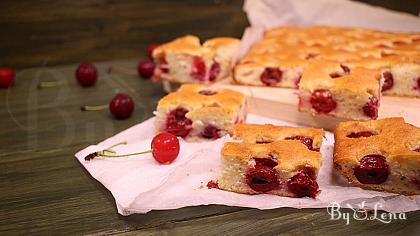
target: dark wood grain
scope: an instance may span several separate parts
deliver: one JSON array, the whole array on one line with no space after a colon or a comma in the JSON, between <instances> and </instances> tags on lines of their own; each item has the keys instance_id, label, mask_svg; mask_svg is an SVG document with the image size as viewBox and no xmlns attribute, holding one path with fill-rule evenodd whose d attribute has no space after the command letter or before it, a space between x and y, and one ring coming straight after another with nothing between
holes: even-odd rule
<instances>
[{"instance_id":1,"label":"dark wood grain","mask_svg":"<svg viewBox=\"0 0 420 236\"><path fill-rule=\"evenodd\" d=\"M190 34L195 34L204 39L217 36L231 36L240 37L247 23L245 15L242 11L242 0L202 0L198 1L188 0L157 0L149 1L127 0L116 1L112 0L57 1L53 0L28 1L1 0L0 6L0 65L18 68L33 66L39 66L44 64L55 65L66 63L77 63L81 61L90 61L109 60L125 58L138 58L144 55L144 50L150 42L165 42L181 35Z\"/></svg>"},{"instance_id":2,"label":"dark wood grain","mask_svg":"<svg viewBox=\"0 0 420 236\"><path fill-rule=\"evenodd\" d=\"M105 62L96 64L99 69L100 79L94 88L82 88L77 85L74 76L75 65L27 69L19 71L16 86L9 90L0 90L0 174L0 235L45 234L88 234L92 233L109 234L170 234L189 235L193 234L208 235L268 235L281 233L298 234L341 234L345 235L364 234L392 234L413 235L420 233L420 212L407 213L407 220L401 220L386 224L376 221L352 221L348 226L343 220L333 222L325 209L286 209L262 210L214 205L210 206L188 207L175 210L157 211L125 217L118 215L112 195L99 183L90 176L73 156L77 151L90 144L96 143L114 134L150 117L158 99L164 94L159 83L154 83L140 79L135 74L136 60ZM84 113L79 110L79 105L106 103L117 90L129 93L135 98L136 106L135 114L127 120L115 120L105 111ZM39 80L45 81L56 80L64 81L61 87L38 90L35 83Z\"/></svg>"}]
</instances>

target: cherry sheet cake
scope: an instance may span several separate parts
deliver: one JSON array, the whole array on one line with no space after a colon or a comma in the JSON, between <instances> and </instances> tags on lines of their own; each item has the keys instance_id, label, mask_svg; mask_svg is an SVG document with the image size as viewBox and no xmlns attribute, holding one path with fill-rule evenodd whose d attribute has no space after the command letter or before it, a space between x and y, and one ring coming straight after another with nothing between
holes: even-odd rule
<instances>
[{"instance_id":1,"label":"cherry sheet cake","mask_svg":"<svg viewBox=\"0 0 420 236\"><path fill-rule=\"evenodd\" d=\"M233 77L236 82L243 85L266 86L289 88L300 88L300 111L359 120L376 119L376 110L379 105L380 94L413 97L420 97L420 33L399 33L357 28L347 28L324 26L296 27L291 26L283 26L266 31L262 40L254 44L247 53L234 68ZM321 90L315 93L315 105L310 105L310 93ZM363 108L370 101L370 108ZM319 103L327 108L319 108ZM373 77L372 72L379 75ZM329 64L336 63L335 67ZM376 87L380 86L379 93ZM364 84L355 84L361 82ZM376 77L380 78L379 82Z\"/></svg>"},{"instance_id":2,"label":"cherry sheet cake","mask_svg":"<svg viewBox=\"0 0 420 236\"><path fill-rule=\"evenodd\" d=\"M337 117L347 118L357 120L377 119L378 115L378 110L381 94L380 90L381 86L381 79L380 74L375 71L360 67L355 67L351 70L338 63L322 61L316 61L309 65L304 73L300 82L299 101L299 110L315 114L325 114Z\"/></svg>"},{"instance_id":3,"label":"cherry sheet cake","mask_svg":"<svg viewBox=\"0 0 420 236\"><path fill-rule=\"evenodd\" d=\"M353 185L366 189L389 192L407 195L416 195L420 194L420 128L416 127L405 122L403 118L387 118L374 121L352 121L340 123L336 128L334 132L335 139L334 154L334 167L340 173Z\"/></svg>"},{"instance_id":4,"label":"cherry sheet cake","mask_svg":"<svg viewBox=\"0 0 420 236\"><path fill-rule=\"evenodd\" d=\"M229 191L248 194L259 194L264 193L292 197L310 197L315 198L320 191L317 181L317 175L321 165L321 155L319 151L323 136L323 129L286 127L282 126L247 124L239 124L235 125L233 137L241 142L229 142L225 143L221 151L222 160L220 176L218 180L218 188Z\"/></svg>"},{"instance_id":5,"label":"cherry sheet cake","mask_svg":"<svg viewBox=\"0 0 420 236\"><path fill-rule=\"evenodd\" d=\"M221 37L210 39L201 44L199 38L191 35L188 35L157 47L153 52L153 58L157 65L154 72L154 80L162 79L169 82L178 83L211 83L226 77L230 75L232 67L235 62L239 48L240 40L235 38Z\"/></svg>"},{"instance_id":6,"label":"cherry sheet cake","mask_svg":"<svg viewBox=\"0 0 420 236\"><path fill-rule=\"evenodd\" d=\"M158 104L155 114L155 128L156 132L169 132L188 141L200 141L216 139L228 134L232 134L234 125L245 121L247 112L246 107L246 98L242 93L227 89L216 89L205 85L195 84L183 84L178 91L169 94L161 99Z\"/></svg>"}]
</instances>

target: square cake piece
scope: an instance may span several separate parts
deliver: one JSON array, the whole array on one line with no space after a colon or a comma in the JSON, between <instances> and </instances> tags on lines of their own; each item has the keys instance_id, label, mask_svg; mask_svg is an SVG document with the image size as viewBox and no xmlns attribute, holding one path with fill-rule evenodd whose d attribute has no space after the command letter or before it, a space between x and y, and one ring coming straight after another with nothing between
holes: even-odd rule
<instances>
[{"instance_id":1,"label":"square cake piece","mask_svg":"<svg viewBox=\"0 0 420 236\"><path fill-rule=\"evenodd\" d=\"M232 67L235 62L239 48L240 40L235 38L222 37L210 39L206 41L201 45L198 37L190 35L188 35L157 47L153 52L153 56L156 66L153 79L155 80L162 79L169 82L180 83L211 83L226 77L230 74Z\"/></svg>"},{"instance_id":2,"label":"square cake piece","mask_svg":"<svg viewBox=\"0 0 420 236\"><path fill-rule=\"evenodd\" d=\"M299 111L306 112L313 114L320 114L356 120L363 120L376 119L378 116L378 108L380 103L381 87L381 75L379 70L373 70L360 67L349 68L339 63L322 60L314 60L311 64L307 66L300 82L299 87Z\"/></svg>"},{"instance_id":3,"label":"square cake piece","mask_svg":"<svg viewBox=\"0 0 420 236\"><path fill-rule=\"evenodd\" d=\"M234 128L233 138L242 141L242 143L226 143L221 151L222 159L221 175L217 182L220 189L241 193L251 194L268 193L282 196L299 197L310 197L315 198L319 191L318 184L316 180L318 171L321 165L321 155L319 152L323 136L323 130L321 129L278 126L267 124L263 125L255 124L237 124Z\"/></svg>"},{"instance_id":4,"label":"square cake piece","mask_svg":"<svg viewBox=\"0 0 420 236\"><path fill-rule=\"evenodd\" d=\"M363 67L371 69L380 69L382 73L383 84L381 90L384 95L409 96L416 97L420 97L420 55L417 59L413 57L401 56L394 55L383 58L378 58L372 57L366 58L356 61L345 62L344 65L350 68L357 67Z\"/></svg>"},{"instance_id":5,"label":"square cake piece","mask_svg":"<svg viewBox=\"0 0 420 236\"><path fill-rule=\"evenodd\" d=\"M339 123L334 132L335 139L334 152L334 167L340 173L353 185L366 189L389 192L407 195L416 195L420 194L420 128L416 127L405 122L403 118L387 118L382 120L359 122L355 121Z\"/></svg>"},{"instance_id":6,"label":"square cake piece","mask_svg":"<svg viewBox=\"0 0 420 236\"><path fill-rule=\"evenodd\" d=\"M291 127L287 126L277 126L269 124L237 124L234 128L233 134L233 138L240 140L246 143L258 143L256 144L271 143L276 141L287 140L297 140L302 142L310 150L319 152L320 150L323 137L323 130L314 128Z\"/></svg>"},{"instance_id":7,"label":"square cake piece","mask_svg":"<svg viewBox=\"0 0 420 236\"><path fill-rule=\"evenodd\" d=\"M247 112L246 107L246 98L242 93L227 89L217 89L209 87L205 85L193 84L186 84L181 86L179 90L164 97L159 101L155 114L155 128L156 132L168 132L180 137L184 138L188 141L201 141L211 139L216 139L227 134L232 134L234 124L245 122Z\"/></svg>"},{"instance_id":8,"label":"square cake piece","mask_svg":"<svg viewBox=\"0 0 420 236\"><path fill-rule=\"evenodd\" d=\"M317 181L317 174L321 165L321 153L309 150L304 144L297 140L283 140L265 144L243 143L226 142L221 151L222 160L221 169L221 173L217 183L219 189L240 193L251 194L259 194L264 193L292 197L310 197L315 198L319 192L319 187Z\"/></svg>"}]
</instances>

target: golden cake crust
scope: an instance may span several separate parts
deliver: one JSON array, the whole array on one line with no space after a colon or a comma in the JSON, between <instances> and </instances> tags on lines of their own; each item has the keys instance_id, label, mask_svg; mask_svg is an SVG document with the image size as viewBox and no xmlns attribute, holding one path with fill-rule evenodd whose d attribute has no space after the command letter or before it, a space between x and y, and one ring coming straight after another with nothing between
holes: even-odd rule
<instances>
[{"instance_id":1,"label":"golden cake crust","mask_svg":"<svg viewBox=\"0 0 420 236\"><path fill-rule=\"evenodd\" d=\"M321 155L319 152L311 151L303 144L299 141L293 140L284 140L266 144L240 143L229 142L225 143L221 151L221 156L229 158L237 158L246 161L256 157L261 158L267 157L271 155L277 158L278 165L273 168L280 171L292 172L306 166L310 166L319 169L321 165Z\"/></svg>"},{"instance_id":2,"label":"golden cake crust","mask_svg":"<svg viewBox=\"0 0 420 236\"><path fill-rule=\"evenodd\" d=\"M183 103L189 104L192 108L203 107L213 107L218 108L225 109L230 112L236 112L240 107L244 103L245 97L242 93L238 92L228 89L218 89L216 94L208 96L198 93L203 90L212 90L209 86L197 84L183 84L177 92L171 93L161 99L158 104L158 107L166 107L172 105L172 104Z\"/></svg>"},{"instance_id":3,"label":"golden cake crust","mask_svg":"<svg viewBox=\"0 0 420 236\"><path fill-rule=\"evenodd\" d=\"M161 45L154 50L153 51L153 58L157 59L158 60L164 58L165 54L169 52L180 52L193 55L201 55L201 48L200 41L198 37L193 35L187 35L176 39L172 41Z\"/></svg>"},{"instance_id":4,"label":"golden cake crust","mask_svg":"<svg viewBox=\"0 0 420 236\"><path fill-rule=\"evenodd\" d=\"M216 37L218 38L214 38L207 40L203 43L203 47L209 48L213 50L217 50L226 46L227 45L232 44L236 44L240 43L240 40L236 38L226 37Z\"/></svg>"},{"instance_id":5,"label":"golden cake crust","mask_svg":"<svg viewBox=\"0 0 420 236\"><path fill-rule=\"evenodd\" d=\"M241 140L246 143L269 142L284 140L289 137L300 136L310 137L313 141L312 145L316 148L320 148L322 143L323 135L323 129L309 128L294 127L282 126L277 126L269 124L259 125L261 124L237 124L234 128L233 134L233 138Z\"/></svg>"},{"instance_id":6,"label":"golden cake crust","mask_svg":"<svg viewBox=\"0 0 420 236\"><path fill-rule=\"evenodd\" d=\"M153 57L158 60L164 57L165 54L175 52L188 54L192 55L197 56L208 53L213 54L219 49L233 43L239 43L240 41L239 39L227 37L219 37L210 39L204 42L202 46L200 43L200 39L196 36L192 35L187 35L176 39L170 42L163 44L155 49L153 52Z\"/></svg>"},{"instance_id":7,"label":"golden cake crust","mask_svg":"<svg viewBox=\"0 0 420 236\"><path fill-rule=\"evenodd\" d=\"M379 30L318 25L303 27L290 25L268 29L264 34L263 39L253 45L242 60L234 69L234 80L239 84L282 87L293 87L288 83L268 83L260 82L263 68L274 66L280 68L288 68L292 62L294 67L300 67L304 77L315 78L313 71L306 72L311 68L315 70L326 69L319 60L341 63L352 69L358 67L377 70L379 75L383 69L397 67L393 80L395 81L385 93L387 95L392 95L414 97L420 97L415 80L420 76L419 71L415 64L420 65L420 33L410 32L385 32ZM320 84L325 88L331 88L338 84L337 90L347 89L353 91L361 90L353 96L367 95L366 89L375 90L375 94L380 93L371 82L368 74L361 71L357 76L353 70L347 79L343 79L339 82L328 82L325 75L322 82L318 79L305 85L314 89L316 88L310 84ZM255 69L254 73L248 72ZM353 79L354 83L350 83Z\"/></svg>"},{"instance_id":8,"label":"golden cake crust","mask_svg":"<svg viewBox=\"0 0 420 236\"><path fill-rule=\"evenodd\" d=\"M368 69L360 67L353 67L349 73L345 72L340 63L323 60L314 60L311 64L307 66L300 82L300 88L303 90L312 92L317 89L327 89L334 93L346 92L346 91L363 96L374 95L378 93L380 86L381 74L381 70ZM343 75L337 78L332 78L330 74L337 73Z\"/></svg>"},{"instance_id":9,"label":"golden cake crust","mask_svg":"<svg viewBox=\"0 0 420 236\"><path fill-rule=\"evenodd\" d=\"M399 174L405 178L410 178L406 174L410 173L420 177L420 152L414 151L415 149L420 148L420 128L414 126L405 122L403 118L388 118L380 120L359 122L353 121L340 123L336 128L334 132L335 140L333 161L335 168L353 184L360 187L381 191L386 191L409 195L420 194L420 190L406 190L390 189L390 187L383 187L382 185L362 184L354 177L353 168L358 165L360 160L366 155L377 154L385 156L387 161L391 166L391 171ZM375 135L368 137L352 138L346 137L352 133L365 132L367 131L374 133Z\"/></svg>"}]
</instances>

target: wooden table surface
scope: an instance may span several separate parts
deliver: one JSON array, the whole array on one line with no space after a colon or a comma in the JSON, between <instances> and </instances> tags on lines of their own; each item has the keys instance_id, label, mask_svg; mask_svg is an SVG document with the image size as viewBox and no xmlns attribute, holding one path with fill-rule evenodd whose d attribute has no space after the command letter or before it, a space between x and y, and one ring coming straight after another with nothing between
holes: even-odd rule
<instances>
[{"instance_id":1,"label":"wooden table surface","mask_svg":"<svg viewBox=\"0 0 420 236\"><path fill-rule=\"evenodd\" d=\"M18 71L16 86L8 90L0 90L0 230L0 235L35 233L44 235L53 233L76 234L102 233L107 234L197 234L206 235L239 234L251 235L280 233L301 234L342 234L346 235L395 233L406 235L413 235L420 232L420 211L408 213L405 220L396 220L386 224L376 221L352 221L346 226L344 220L331 221L326 209L296 209L286 208L270 210L261 210L217 205L190 207L175 210L157 211L125 217L118 215L112 195L99 183L89 175L74 157L75 153L88 145L97 143L152 116L152 112L157 102L164 94L159 83L154 83L140 79L135 73L136 61L97 62L100 78L94 88L81 88L74 78L75 65L26 69ZM137 108L131 118L124 120L114 120L107 111L91 112L80 112L79 107L86 104L90 105L107 103L116 91L126 92L134 98ZM55 81L62 81L61 87L37 89L37 81Z\"/></svg>"}]
</instances>

